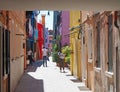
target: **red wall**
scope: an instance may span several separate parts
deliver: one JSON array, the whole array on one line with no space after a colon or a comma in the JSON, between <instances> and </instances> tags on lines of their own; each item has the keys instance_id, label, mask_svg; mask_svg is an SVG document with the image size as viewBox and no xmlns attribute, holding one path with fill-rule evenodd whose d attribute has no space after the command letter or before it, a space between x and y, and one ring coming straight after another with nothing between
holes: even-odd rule
<instances>
[{"instance_id":1,"label":"red wall","mask_svg":"<svg viewBox=\"0 0 120 92\"><path fill-rule=\"evenodd\" d=\"M38 38L39 50L39 56L40 54L39 59L42 59L42 47L44 43L43 28L43 25L39 23L37 23L38 31Z\"/></svg>"}]
</instances>

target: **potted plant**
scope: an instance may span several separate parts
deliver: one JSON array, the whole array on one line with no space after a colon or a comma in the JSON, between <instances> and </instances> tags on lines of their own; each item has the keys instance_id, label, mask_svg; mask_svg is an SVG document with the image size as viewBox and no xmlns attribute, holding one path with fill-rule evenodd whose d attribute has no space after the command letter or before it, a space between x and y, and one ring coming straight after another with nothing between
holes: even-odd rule
<instances>
[{"instance_id":1,"label":"potted plant","mask_svg":"<svg viewBox=\"0 0 120 92\"><path fill-rule=\"evenodd\" d=\"M71 50L69 46L66 46L62 48L62 54L63 52L66 56L65 57L65 66L69 68L70 64L70 58Z\"/></svg>"}]
</instances>

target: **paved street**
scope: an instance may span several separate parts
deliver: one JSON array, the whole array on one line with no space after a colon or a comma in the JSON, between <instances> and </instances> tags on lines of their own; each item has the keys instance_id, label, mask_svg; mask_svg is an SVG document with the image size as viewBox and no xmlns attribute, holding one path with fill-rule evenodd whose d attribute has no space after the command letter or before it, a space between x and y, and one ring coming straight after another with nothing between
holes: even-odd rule
<instances>
[{"instance_id":1,"label":"paved street","mask_svg":"<svg viewBox=\"0 0 120 92\"><path fill-rule=\"evenodd\" d=\"M56 63L52 62L52 58L50 56L50 61L48 61L48 67L44 67L40 64L42 64L41 61L37 61L35 65L34 63L33 66L29 66L26 70L16 88L15 92L90 92L92 91L88 91L90 90L83 85L85 84L81 82L72 76L71 75L69 69L65 69L65 73L61 73L58 67L56 67Z\"/></svg>"}]
</instances>

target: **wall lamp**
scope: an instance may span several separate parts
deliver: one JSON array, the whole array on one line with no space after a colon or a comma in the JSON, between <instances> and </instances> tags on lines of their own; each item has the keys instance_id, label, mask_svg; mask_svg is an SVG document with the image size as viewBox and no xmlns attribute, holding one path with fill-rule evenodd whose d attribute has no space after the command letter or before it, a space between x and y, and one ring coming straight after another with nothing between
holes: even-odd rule
<instances>
[{"instance_id":1,"label":"wall lamp","mask_svg":"<svg viewBox=\"0 0 120 92\"><path fill-rule=\"evenodd\" d=\"M48 15L50 15L50 12L48 10Z\"/></svg>"}]
</instances>

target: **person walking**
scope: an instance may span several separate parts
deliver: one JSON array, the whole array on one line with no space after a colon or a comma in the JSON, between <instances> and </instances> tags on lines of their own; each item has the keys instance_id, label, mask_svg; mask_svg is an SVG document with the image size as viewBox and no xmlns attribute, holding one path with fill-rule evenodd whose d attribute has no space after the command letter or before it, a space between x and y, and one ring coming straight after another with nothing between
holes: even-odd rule
<instances>
[{"instance_id":1,"label":"person walking","mask_svg":"<svg viewBox=\"0 0 120 92\"><path fill-rule=\"evenodd\" d=\"M32 58L32 54L33 54L31 49L29 49L28 54L28 58L30 62L30 65L32 65L33 59Z\"/></svg>"},{"instance_id":2,"label":"person walking","mask_svg":"<svg viewBox=\"0 0 120 92\"><path fill-rule=\"evenodd\" d=\"M60 71L61 73L63 69L63 72L65 72L64 67L65 69L65 61L64 63L65 59L65 54L61 53L63 52L58 52L59 59L59 63Z\"/></svg>"},{"instance_id":3,"label":"person walking","mask_svg":"<svg viewBox=\"0 0 120 92\"><path fill-rule=\"evenodd\" d=\"M42 50L43 58L43 67L45 67L46 66L47 68L47 63L48 55L48 48L47 50L44 46Z\"/></svg>"}]
</instances>

